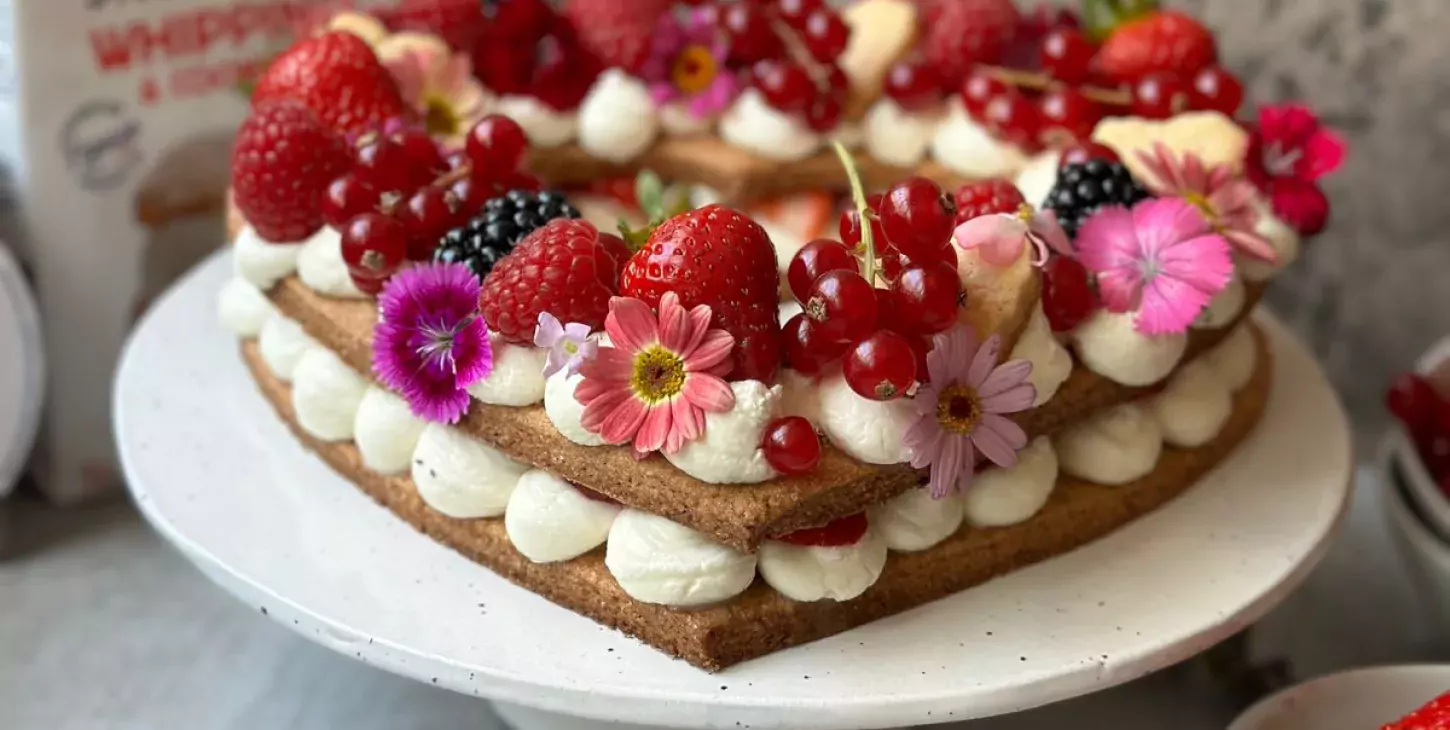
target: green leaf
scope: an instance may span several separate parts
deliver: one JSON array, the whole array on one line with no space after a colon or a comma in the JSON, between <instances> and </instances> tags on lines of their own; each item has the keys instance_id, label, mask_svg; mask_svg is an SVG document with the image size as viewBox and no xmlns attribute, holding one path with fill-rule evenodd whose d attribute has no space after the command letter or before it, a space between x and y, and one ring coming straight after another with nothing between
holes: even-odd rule
<instances>
[{"instance_id":1,"label":"green leaf","mask_svg":"<svg viewBox=\"0 0 1450 730\"><path fill-rule=\"evenodd\" d=\"M653 220L663 215L665 187L660 177L651 170L643 170L637 175L635 191L637 201L648 219Z\"/></svg>"},{"instance_id":2,"label":"green leaf","mask_svg":"<svg viewBox=\"0 0 1450 730\"><path fill-rule=\"evenodd\" d=\"M1158 0L1082 0L1081 17L1084 28L1091 39L1098 43L1102 43L1120 25L1157 10Z\"/></svg>"}]
</instances>

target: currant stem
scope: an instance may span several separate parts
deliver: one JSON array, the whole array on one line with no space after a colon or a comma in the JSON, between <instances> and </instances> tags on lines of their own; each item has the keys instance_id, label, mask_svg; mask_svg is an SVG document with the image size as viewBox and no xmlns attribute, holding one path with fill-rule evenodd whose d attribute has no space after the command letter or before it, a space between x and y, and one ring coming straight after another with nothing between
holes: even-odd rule
<instances>
[{"instance_id":1,"label":"currant stem","mask_svg":"<svg viewBox=\"0 0 1450 730\"><path fill-rule=\"evenodd\" d=\"M867 203L861 178L854 159L844 145L837 141L833 141L832 146L846 172L850 184L852 199L860 219L861 233L861 244L864 249L864 256L861 274L871 285L875 287L875 276L876 254L871 222L872 214Z\"/></svg>"},{"instance_id":2,"label":"currant stem","mask_svg":"<svg viewBox=\"0 0 1450 730\"><path fill-rule=\"evenodd\" d=\"M985 68L993 77L1010 86L1035 90L1047 90L1054 81L1049 75L1045 74L993 66L989 66ZM1100 103L1115 106L1130 106L1132 102L1131 95L1127 92L1111 89L1085 86L1078 89L1084 97Z\"/></svg>"}]
</instances>

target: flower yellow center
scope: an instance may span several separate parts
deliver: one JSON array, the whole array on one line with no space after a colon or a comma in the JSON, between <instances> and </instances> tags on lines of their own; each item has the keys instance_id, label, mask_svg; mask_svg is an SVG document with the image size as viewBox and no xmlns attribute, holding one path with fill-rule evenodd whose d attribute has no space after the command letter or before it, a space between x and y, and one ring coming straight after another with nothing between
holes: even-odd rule
<instances>
[{"instance_id":1,"label":"flower yellow center","mask_svg":"<svg viewBox=\"0 0 1450 730\"><path fill-rule=\"evenodd\" d=\"M1024 202L1025 203L1020 204L1016 213L1017 218L1024 223L1030 223L1033 217L1035 212L1032 206Z\"/></svg>"},{"instance_id":2,"label":"flower yellow center","mask_svg":"<svg viewBox=\"0 0 1450 730\"><path fill-rule=\"evenodd\" d=\"M671 70L671 79L674 86L685 95L693 95L701 93L708 89L718 73L718 69L716 60L708 47L692 43L681 50L674 60Z\"/></svg>"},{"instance_id":3,"label":"flower yellow center","mask_svg":"<svg viewBox=\"0 0 1450 730\"><path fill-rule=\"evenodd\" d=\"M562 348L565 353L572 356L578 354L578 345L572 341L566 341L562 344Z\"/></svg>"},{"instance_id":4,"label":"flower yellow center","mask_svg":"<svg viewBox=\"0 0 1450 730\"><path fill-rule=\"evenodd\" d=\"M980 401L974 388L961 384L953 384L940 391L936 410L937 418L943 429L951 433L965 435L971 433L980 422L982 414Z\"/></svg>"},{"instance_id":5,"label":"flower yellow center","mask_svg":"<svg viewBox=\"0 0 1450 730\"><path fill-rule=\"evenodd\" d=\"M431 95L424 99L424 110L423 114L425 127L430 134L438 136L453 136L460 132L461 120L455 112L453 106L447 98L441 95Z\"/></svg>"},{"instance_id":6,"label":"flower yellow center","mask_svg":"<svg viewBox=\"0 0 1450 730\"><path fill-rule=\"evenodd\" d=\"M1190 192L1183 195L1183 200L1193 206L1200 211L1211 226L1216 228L1220 225L1219 215L1206 196L1196 192Z\"/></svg>"},{"instance_id":7,"label":"flower yellow center","mask_svg":"<svg viewBox=\"0 0 1450 730\"><path fill-rule=\"evenodd\" d=\"M686 378L685 365L682 358L658 345L654 345L638 353L634 359L634 367L630 382L631 389L638 397L651 405L674 397L682 391Z\"/></svg>"}]
</instances>

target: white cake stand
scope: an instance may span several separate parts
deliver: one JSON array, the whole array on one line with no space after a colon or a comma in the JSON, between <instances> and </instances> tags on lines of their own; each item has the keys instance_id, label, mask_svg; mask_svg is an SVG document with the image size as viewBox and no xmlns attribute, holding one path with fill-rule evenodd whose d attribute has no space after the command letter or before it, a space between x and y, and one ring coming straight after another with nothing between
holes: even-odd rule
<instances>
[{"instance_id":1,"label":"white cake stand","mask_svg":"<svg viewBox=\"0 0 1450 730\"><path fill-rule=\"evenodd\" d=\"M582 730L606 721L679 728L778 728L828 730L931 724L1008 713L1111 687L1195 655L1249 625L1290 592L1323 554L1344 512L1350 478L1350 438L1344 414L1313 359L1270 316L1260 314L1277 356L1274 393L1258 431L1210 476L1165 507L1087 547L930 605L816 643L767 656L712 676L538 598L411 530L301 448L254 388L231 339L216 322L214 297L232 269L228 254L219 254L189 274L150 310L125 352L115 386L115 419L122 461L134 497L151 523L217 583L270 618L342 654L405 676L493 700L503 718L520 730Z\"/></svg>"}]
</instances>

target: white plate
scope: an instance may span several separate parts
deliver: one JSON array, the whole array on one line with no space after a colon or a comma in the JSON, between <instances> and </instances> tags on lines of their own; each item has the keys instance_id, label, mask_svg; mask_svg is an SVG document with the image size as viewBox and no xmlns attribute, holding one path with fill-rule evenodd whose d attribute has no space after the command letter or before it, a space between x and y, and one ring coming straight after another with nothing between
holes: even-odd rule
<instances>
[{"instance_id":1,"label":"white plate","mask_svg":"<svg viewBox=\"0 0 1450 730\"><path fill-rule=\"evenodd\" d=\"M193 271L151 309L125 350L115 389L116 432L128 483L147 518L209 576L267 616L340 653L418 680L492 699L588 718L678 727L819 730L920 725L1007 713L1117 685L1196 654L1259 618L1296 586L1323 553L1345 510L1350 476L1349 429L1332 391L1311 358L1271 317L1261 317L1276 353L1275 388L1258 431L1216 470L1175 501L1101 541L966 592L825 640L754 660L716 675L704 673L526 592L413 531L301 448L255 390L230 338L215 322L214 295L231 272L225 252ZM569 727L561 723L511 715L523 727Z\"/></svg>"},{"instance_id":2,"label":"white plate","mask_svg":"<svg viewBox=\"0 0 1450 730\"><path fill-rule=\"evenodd\" d=\"M39 317L34 299L16 261L4 244L0 242L0 498L12 489L27 460L37 430L44 393L44 359Z\"/></svg>"},{"instance_id":3,"label":"white plate","mask_svg":"<svg viewBox=\"0 0 1450 730\"><path fill-rule=\"evenodd\" d=\"M1398 719L1450 689L1450 665L1410 665L1358 669L1318 678L1284 690L1257 703L1235 721L1228 730L1374 730Z\"/></svg>"}]
</instances>

